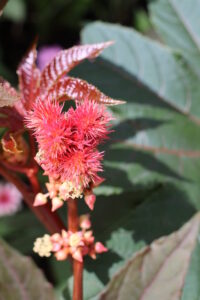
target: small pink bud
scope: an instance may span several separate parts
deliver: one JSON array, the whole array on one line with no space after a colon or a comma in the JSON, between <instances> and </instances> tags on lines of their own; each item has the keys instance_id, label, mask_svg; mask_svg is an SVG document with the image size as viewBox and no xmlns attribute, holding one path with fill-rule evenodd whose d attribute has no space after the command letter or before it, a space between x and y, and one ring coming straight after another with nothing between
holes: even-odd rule
<instances>
[{"instance_id":1,"label":"small pink bud","mask_svg":"<svg viewBox=\"0 0 200 300\"><path fill-rule=\"evenodd\" d=\"M89 244L93 244L94 242L94 236L92 234L94 233L91 231L86 231L84 234L84 238L87 243Z\"/></svg>"},{"instance_id":2,"label":"small pink bud","mask_svg":"<svg viewBox=\"0 0 200 300\"><path fill-rule=\"evenodd\" d=\"M94 205L96 200L96 196L93 194L87 194L89 195L86 194L84 198L86 203L91 210L95 209L94 208Z\"/></svg>"},{"instance_id":3,"label":"small pink bud","mask_svg":"<svg viewBox=\"0 0 200 300\"><path fill-rule=\"evenodd\" d=\"M60 242L61 240L62 239L60 234L58 233L56 233L51 236L51 241L54 242Z\"/></svg>"},{"instance_id":4,"label":"small pink bud","mask_svg":"<svg viewBox=\"0 0 200 300\"><path fill-rule=\"evenodd\" d=\"M109 251L108 250L101 242L97 242L96 244L95 242L95 249L96 253L100 253L98 254L105 252Z\"/></svg>"},{"instance_id":5,"label":"small pink bud","mask_svg":"<svg viewBox=\"0 0 200 300\"><path fill-rule=\"evenodd\" d=\"M58 197L54 197L52 200L52 212L53 212L62 206L63 206L63 201Z\"/></svg>"},{"instance_id":6,"label":"small pink bud","mask_svg":"<svg viewBox=\"0 0 200 300\"><path fill-rule=\"evenodd\" d=\"M54 252L58 252L56 251L60 250L61 246L63 245L63 241L61 235L58 233L56 233L51 236L51 240L53 247L52 251Z\"/></svg>"},{"instance_id":7,"label":"small pink bud","mask_svg":"<svg viewBox=\"0 0 200 300\"><path fill-rule=\"evenodd\" d=\"M92 259L96 259L96 255L95 250L94 248L90 250L89 255Z\"/></svg>"},{"instance_id":8,"label":"small pink bud","mask_svg":"<svg viewBox=\"0 0 200 300\"><path fill-rule=\"evenodd\" d=\"M79 220L80 228L86 230L90 228L91 227L91 223L89 214L85 214L85 215L80 216Z\"/></svg>"},{"instance_id":9,"label":"small pink bud","mask_svg":"<svg viewBox=\"0 0 200 300\"><path fill-rule=\"evenodd\" d=\"M38 193L35 198L33 205L34 206L38 206L45 205L47 202L47 196L41 193Z\"/></svg>"},{"instance_id":10,"label":"small pink bud","mask_svg":"<svg viewBox=\"0 0 200 300\"><path fill-rule=\"evenodd\" d=\"M62 231L62 241L64 246L68 246L69 244L69 235L67 231L63 230Z\"/></svg>"},{"instance_id":11,"label":"small pink bud","mask_svg":"<svg viewBox=\"0 0 200 300\"><path fill-rule=\"evenodd\" d=\"M64 248L55 253L55 255L56 259L60 261L65 260L68 256L68 249L66 248Z\"/></svg>"},{"instance_id":12,"label":"small pink bud","mask_svg":"<svg viewBox=\"0 0 200 300\"><path fill-rule=\"evenodd\" d=\"M80 261L78 262L83 262L83 259L82 254L80 249L77 249L72 255L72 256L74 259Z\"/></svg>"},{"instance_id":13,"label":"small pink bud","mask_svg":"<svg viewBox=\"0 0 200 300\"><path fill-rule=\"evenodd\" d=\"M56 242L53 242L52 245L52 251L54 252L58 252L61 248L61 247L60 243Z\"/></svg>"},{"instance_id":14,"label":"small pink bud","mask_svg":"<svg viewBox=\"0 0 200 300\"><path fill-rule=\"evenodd\" d=\"M57 193L57 189L56 184L52 183L46 183L46 186L49 192L50 199L51 198L56 197Z\"/></svg>"}]
</instances>

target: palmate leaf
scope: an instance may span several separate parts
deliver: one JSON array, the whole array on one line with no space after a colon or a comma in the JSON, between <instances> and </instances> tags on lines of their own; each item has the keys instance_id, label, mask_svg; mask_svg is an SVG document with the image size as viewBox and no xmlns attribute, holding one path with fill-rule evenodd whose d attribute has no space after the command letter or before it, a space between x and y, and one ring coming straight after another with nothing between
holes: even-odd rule
<instances>
[{"instance_id":1,"label":"palmate leaf","mask_svg":"<svg viewBox=\"0 0 200 300\"><path fill-rule=\"evenodd\" d=\"M37 97L41 97L45 100L46 96L54 100L61 101L72 99L73 100L81 101L85 98L108 105L116 105L123 104L125 101L116 100L109 97L100 92L99 90L87 82L77 78L69 78L71 77L61 78L78 64L87 58L90 59L97 57L104 49L112 44L112 41L98 44L80 46L76 46L67 50L60 51L56 56L44 69L41 75L35 64L37 52L36 51L36 44L34 43L31 49L22 61L17 71L19 78L19 85L22 98L22 103L24 107L25 111L31 109L33 102L36 101Z\"/></svg>"},{"instance_id":2,"label":"palmate leaf","mask_svg":"<svg viewBox=\"0 0 200 300\"><path fill-rule=\"evenodd\" d=\"M186 0L178 1L180 0L160 0L156 1L150 5L151 18L153 23L161 38L163 40L169 45L173 48L178 50L191 66L198 76L200 76L200 38L199 34L200 30L199 16L200 8L200 4L198 0L194 0L190 1Z\"/></svg>"},{"instance_id":3,"label":"palmate leaf","mask_svg":"<svg viewBox=\"0 0 200 300\"><path fill-rule=\"evenodd\" d=\"M0 295L2 299L11 300L13 299L18 300L30 300L41 299L56 300L53 289L49 283L45 280L44 276L41 271L37 268L30 258L24 257L1 240L0 243L0 279L1 293Z\"/></svg>"},{"instance_id":4,"label":"palmate leaf","mask_svg":"<svg viewBox=\"0 0 200 300\"><path fill-rule=\"evenodd\" d=\"M175 51L143 36L135 31L125 27L97 22L92 25L88 25L83 32L83 42L89 42L94 43L97 39L102 40L108 39L111 35L116 42L113 46L102 53L102 58L118 68L113 71L122 75L120 76L127 76L127 82L132 75L140 82L144 84L156 94L161 102L169 104L171 108L181 113L186 115L195 122L195 121L200 124L200 112L199 101L200 87L198 83L198 78L195 73L191 70L180 55ZM123 95L126 97L126 90ZM136 100L140 103L139 99Z\"/></svg>"},{"instance_id":5,"label":"palmate leaf","mask_svg":"<svg viewBox=\"0 0 200 300\"><path fill-rule=\"evenodd\" d=\"M67 77L61 79L55 84L52 87L47 94L47 97L50 99L59 101L70 100L75 100L79 102L80 102L86 99L90 101L93 101L108 105L115 105L124 104L124 101L112 99L101 92L94 86L81 79L77 78Z\"/></svg>"},{"instance_id":6,"label":"palmate leaf","mask_svg":"<svg viewBox=\"0 0 200 300\"><path fill-rule=\"evenodd\" d=\"M103 43L95 44L91 45L75 46L69 49L65 50L59 52L56 56L44 69L41 75L41 86L40 84L41 93L43 93L49 90L58 80L60 78L70 71L73 68L80 63L85 59L92 59L97 57L105 48L109 47L112 43L113 42L105 42Z\"/></svg>"},{"instance_id":7,"label":"palmate leaf","mask_svg":"<svg viewBox=\"0 0 200 300\"><path fill-rule=\"evenodd\" d=\"M127 265L121 269L119 273L115 275L105 290L98 299L102 300L122 300L126 299L141 300L151 300L160 299L167 300L172 299L177 300L181 299L182 291L191 255L196 243L199 230L200 218L200 214L198 214L178 231L168 236L159 239L135 254L132 259L128 261Z\"/></svg>"},{"instance_id":8,"label":"palmate leaf","mask_svg":"<svg viewBox=\"0 0 200 300\"><path fill-rule=\"evenodd\" d=\"M106 40L112 37L116 42L112 48L106 50L102 55L103 61L90 67L85 78L113 97L117 93L120 98L127 100L127 104L112 109L121 120L116 129L115 144L110 143L107 165L124 171L132 183L145 183L157 180L166 181L172 180L174 184L182 187L187 193L189 198L197 208L200 208L199 195L200 190L199 186L200 146L200 128L199 124L200 108L199 104L200 88L198 78L179 54L143 36L132 30L119 26L97 22L86 27L82 34L84 42L96 42L98 37L99 41ZM77 70L78 76L84 77L81 69ZM109 89L106 85L109 80ZM115 66L110 69L110 64Z\"/></svg>"},{"instance_id":9,"label":"palmate leaf","mask_svg":"<svg viewBox=\"0 0 200 300\"><path fill-rule=\"evenodd\" d=\"M73 75L81 77L89 81L105 93L114 98L118 97L127 100L127 105L111 108L119 121L111 142L106 149L105 172L104 176L106 180L103 188L97 192L106 194L121 193L121 195L105 197L105 202L99 195L95 211L99 215L99 219L94 215L97 224L94 230L100 240L107 241L106 245L112 252L106 261L106 255L94 264L88 263L85 286L87 293L84 299L97 299L97 295L108 280L130 256L130 251L134 252L141 247L142 243L148 243L164 234L170 233L176 229L178 219L190 212L200 208L199 194L200 168L200 128L199 124L200 112L199 100L200 98L199 81L198 77L180 54L178 50L174 51L141 35L134 31L121 26L95 22L84 29L82 33L82 39L84 43L94 43L98 41L105 41L112 38L116 41L115 45L102 54L102 58L92 64L86 63L73 71ZM200 275L197 263L200 255L199 242L185 283L182 299L189 300L199 296L198 281ZM129 207L131 199L133 207L137 193L156 183L162 182L161 188L155 187L154 197L150 197L152 201L144 201L140 208ZM103 240L104 230L102 223L106 223L106 214L109 202L111 206L110 213L108 218L107 237ZM133 192L130 200L123 192L124 190ZM183 217L182 224L188 219ZM100 202L105 207L99 208ZM122 210L126 205L127 211ZM113 225L118 222L117 228ZM191 280L193 288L191 293ZM120 204L116 205L119 199Z\"/></svg>"},{"instance_id":10,"label":"palmate leaf","mask_svg":"<svg viewBox=\"0 0 200 300\"><path fill-rule=\"evenodd\" d=\"M38 68L36 66L36 56L37 58L36 44L34 43L33 45L18 67L17 72L19 80L19 87L21 94L21 100L26 110L30 109L38 93L40 78L40 72Z\"/></svg>"},{"instance_id":11,"label":"palmate leaf","mask_svg":"<svg viewBox=\"0 0 200 300\"><path fill-rule=\"evenodd\" d=\"M160 185L153 189L149 189L144 184L139 192L136 188L133 193L125 193L108 197L98 196L94 211L91 216L95 237L106 245L110 251L98 257L96 261L87 258L84 263L85 267L84 282L84 300L96 300L106 284L125 264L132 256L136 252L143 246L152 242L162 236L168 235L178 229L195 214L195 210L188 201L186 195L180 190L171 185ZM194 276L194 265L199 269L194 263L199 261L200 254L199 239L198 244L192 257L193 263L193 269L189 270L190 276ZM184 294L188 295L190 291L191 277L188 276L184 290ZM198 295L198 281L193 283L193 295ZM67 290L71 296L72 281L69 279L68 286L64 293L67 295ZM192 298L187 296L184 300L191 300ZM123 173L118 180L123 180ZM63 279L62 286L67 284ZM127 298L127 300L135 300L132 298ZM70 296L64 298L70 300Z\"/></svg>"}]
</instances>

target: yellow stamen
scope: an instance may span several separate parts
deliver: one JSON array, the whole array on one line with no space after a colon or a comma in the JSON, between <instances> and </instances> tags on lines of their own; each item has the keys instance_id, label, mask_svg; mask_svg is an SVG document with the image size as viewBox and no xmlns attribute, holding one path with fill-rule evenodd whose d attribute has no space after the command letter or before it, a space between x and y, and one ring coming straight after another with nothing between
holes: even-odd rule
<instances>
[{"instance_id":1,"label":"yellow stamen","mask_svg":"<svg viewBox=\"0 0 200 300\"><path fill-rule=\"evenodd\" d=\"M79 185L77 186L70 181L68 181L63 183L62 183L59 189L60 196L63 200L67 200L69 198L75 199L76 198L82 198L82 194L83 190L81 186L82 185Z\"/></svg>"}]
</instances>

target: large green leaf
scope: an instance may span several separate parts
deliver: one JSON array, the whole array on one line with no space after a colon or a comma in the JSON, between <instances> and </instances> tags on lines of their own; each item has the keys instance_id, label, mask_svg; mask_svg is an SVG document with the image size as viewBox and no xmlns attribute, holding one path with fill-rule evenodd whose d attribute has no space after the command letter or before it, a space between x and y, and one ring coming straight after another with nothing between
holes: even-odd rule
<instances>
[{"instance_id":1,"label":"large green leaf","mask_svg":"<svg viewBox=\"0 0 200 300\"><path fill-rule=\"evenodd\" d=\"M200 28L199 18L200 10L200 4L198 0L161 0L157 1L154 1L150 7L151 14L153 22L162 39L168 43L171 47L177 49L186 59L190 64L197 74L200 76L200 34L199 36Z\"/></svg>"},{"instance_id":2,"label":"large green leaf","mask_svg":"<svg viewBox=\"0 0 200 300\"><path fill-rule=\"evenodd\" d=\"M166 47L143 36L133 30L117 25L95 22L84 29L82 33L82 42L89 43L114 39L116 43L102 54L102 59L90 65L85 65L78 69L76 74L89 80L109 95L127 100L127 104L113 109L119 123L115 127L116 131L108 148L105 165L109 168L118 169L126 180L120 180L116 183L116 176L106 176L110 180L105 183L108 187L102 192L121 192L141 183L152 183L156 180L170 180L182 187L186 192L196 207L200 208L199 197L199 179L200 149L199 110L200 87L198 78L181 56ZM115 187L114 191L111 187Z\"/></svg>"},{"instance_id":3,"label":"large green leaf","mask_svg":"<svg viewBox=\"0 0 200 300\"><path fill-rule=\"evenodd\" d=\"M42 273L35 265L30 258L24 257L1 240L0 243L0 298L8 300L34 300L38 299L49 300L56 300L53 289L49 283L47 282Z\"/></svg>"},{"instance_id":4,"label":"large green leaf","mask_svg":"<svg viewBox=\"0 0 200 300\"><path fill-rule=\"evenodd\" d=\"M185 156L199 156L198 152L191 153L191 142L193 148L198 150L198 140L199 133L194 123L190 121L184 122L185 118L178 113L162 107L158 97L143 85L136 82L134 77L130 80L122 75L124 73L117 72L104 61L98 61L97 63L89 64L84 64L76 70L76 74L80 77L84 77L98 86L112 96L119 94L119 98L123 98L128 101L126 105L119 107L112 108L118 122L115 127L115 132L111 138L115 140L115 144L111 143L107 149L105 144L102 149L106 150L106 155L105 160L106 168L104 189L100 191L104 193L122 192L123 190L132 189L139 186L141 182L144 183L154 182L156 178L160 178L167 177L172 179L184 177L184 174L178 174L179 152L177 148L178 141L184 146L188 146L188 152L179 153ZM143 150L143 146L147 136L147 133L152 135L148 141L154 143L161 147L154 147L152 152L147 153L141 152L140 149L133 149L133 140L141 144ZM165 135L169 140L169 148L173 146L171 159L173 160L170 167L164 162L157 159L168 151L166 145L163 150L163 138ZM183 128L186 129L186 135L189 136L191 131L197 138L191 140L189 144L186 140L186 136L182 135ZM122 141L120 150L116 148L117 141ZM141 105L132 101L141 101ZM157 155L152 155L155 151ZM164 141L165 145L168 140ZM162 139L158 138L162 135Z\"/></svg>"},{"instance_id":5,"label":"large green leaf","mask_svg":"<svg viewBox=\"0 0 200 300\"><path fill-rule=\"evenodd\" d=\"M151 245L144 248L133 256L128 262L126 266L121 269L119 273L115 275L105 290L98 299L105 300L122 300L126 299L141 300L151 300L160 299L167 300L172 299L177 300L181 299L182 290L191 255L196 243L199 230L200 218L200 214L197 214L191 221L186 224L178 231L166 237L163 237L153 242Z\"/></svg>"},{"instance_id":6,"label":"large green leaf","mask_svg":"<svg viewBox=\"0 0 200 300\"><path fill-rule=\"evenodd\" d=\"M155 42L131 29L117 25L96 22L91 25L86 26L82 33L82 39L84 43L93 43L96 41L114 40L116 44L104 51L102 57L116 67L115 71L121 73L121 76L130 76L135 77L144 84L145 84L158 96L160 101L168 103L173 108L185 114L195 122L195 117L197 118L196 122L200 124L200 119L198 118L200 115L199 101L200 87L197 81L197 77L178 54L167 47L165 47L159 43ZM126 91L124 91L124 96L126 99ZM123 73L124 70L126 74Z\"/></svg>"},{"instance_id":7,"label":"large green leaf","mask_svg":"<svg viewBox=\"0 0 200 300\"><path fill-rule=\"evenodd\" d=\"M88 258L85 262L84 285L84 300L92 300L96 298L103 288L117 271L129 260L133 253L139 250L143 246L164 235L167 235L176 230L181 226L196 212L187 199L182 191L175 188L171 185L159 185L152 191L142 195L134 194L130 193L106 197L99 196L92 217L93 228L96 239L105 243L109 250L108 252L100 256L94 261ZM65 299L71 299L72 285L72 277L64 289L65 293ZM66 283L63 277L63 284ZM143 203L139 204L142 201L143 199Z\"/></svg>"},{"instance_id":8,"label":"large green leaf","mask_svg":"<svg viewBox=\"0 0 200 300\"><path fill-rule=\"evenodd\" d=\"M119 222L117 227L113 225L104 229L97 225L96 232L105 233L107 245L113 252L109 263L100 258L90 271L94 269L96 275L92 274L90 278L96 279L96 294L88 288L86 299L93 299L101 288L124 263L130 256L134 252L141 247L143 243L147 244L162 235L170 233L178 227L177 218L181 218L181 215L200 207L199 195L200 167L200 157L199 102L200 94L198 77L191 67L186 58L181 56L181 52L172 50L139 34L133 30L117 25L96 22L89 25L83 30L82 39L84 43L99 42L114 39L117 43L102 54L102 58L91 64L84 64L77 69L74 74L98 86L102 91L111 96L127 100L127 105L111 108L117 119L111 142L107 145L105 165L106 169L104 188L97 192L106 194L121 193L125 190L135 193L128 199L133 199L136 192L148 189L150 182L152 189L155 182L170 183L161 188L156 187L151 198L143 196L144 203L136 209L129 207L127 197L123 194L119 196L108 197L104 207L108 208L108 201L113 201L114 212L119 209L120 216L113 215L113 208L110 212L110 224L114 223L113 218ZM184 289L183 299L189 299L190 277L188 275ZM189 271L195 279L199 278L198 268L194 268ZM129 213L122 210L122 202L127 206ZM118 198L122 200L119 208L114 201ZM199 289L194 285L194 294ZM97 205L96 210L102 212ZM95 222L101 223L100 218ZM106 268L109 270L106 277ZM196 253L200 254L198 248Z\"/></svg>"}]
</instances>

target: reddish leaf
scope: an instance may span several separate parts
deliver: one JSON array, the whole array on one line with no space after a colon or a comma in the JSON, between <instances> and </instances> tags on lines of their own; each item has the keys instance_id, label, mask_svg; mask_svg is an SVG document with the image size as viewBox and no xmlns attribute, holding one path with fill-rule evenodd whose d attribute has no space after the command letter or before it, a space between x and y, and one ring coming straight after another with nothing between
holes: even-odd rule
<instances>
[{"instance_id":1,"label":"reddish leaf","mask_svg":"<svg viewBox=\"0 0 200 300\"><path fill-rule=\"evenodd\" d=\"M0 117L0 127L5 127L9 128L14 132L18 131L23 130L24 126L23 122L23 118L18 112L15 108L16 107L0 107L0 114L3 115L1 119ZM21 102L16 102L19 103Z\"/></svg>"},{"instance_id":2,"label":"reddish leaf","mask_svg":"<svg viewBox=\"0 0 200 300\"><path fill-rule=\"evenodd\" d=\"M31 49L22 61L17 71L17 73L19 77L19 85L20 91L22 95L22 102L26 110L28 110L31 108L32 104L35 99L38 92L39 83L40 79L40 72L35 63L36 61L37 53L36 48L36 44L34 43Z\"/></svg>"},{"instance_id":3,"label":"reddish leaf","mask_svg":"<svg viewBox=\"0 0 200 300\"><path fill-rule=\"evenodd\" d=\"M18 252L9 246L4 242L0 239L0 277L1 295L0 299L9 300L9 299L18 300L54 300L58 299L55 294L52 285L47 282L44 275L41 270L37 267L31 258L23 256Z\"/></svg>"},{"instance_id":4,"label":"reddish leaf","mask_svg":"<svg viewBox=\"0 0 200 300\"><path fill-rule=\"evenodd\" d=\"M15 89L11 87L11 85L6 81L1 78L0 79L0 107L9 106L13 106L18 99L19 101L19 95Z\"/></svg>"},{"instance_id":5,"label":"reddish leaf","mask_svg":"<svg viewBox=\"0 0 200 300\"><path fill-rule=\"evenodd\" d=\"M94 86L81 79L69 77L68 77L60 79L55 85L51 86L53 87L49 90L48 96L50 99L59 101L70 100L76 100L79 102L85 99L91 100L97 102L104 104L111 105L116 105L126 103L123 101L119 100L115 100L107 96L101 92Z\"/></svg>"},{"instance_id":6,"label":"reddish leaf","mask_svg":"<svg viewBox=\"0 0 200 300\"><path fill-rule=\"evenodd\" d=\"M113 277L101 295L95 299L102 300L127 300L131 299L136 300L176 300L187 299L184 297L182 298L183 287L190 262L192 253L198 240L200 221L200 213L198 213L180 229L172 234L154 241L152 244L135 253L134 255L120 271ZM196 298L192 297L188 297L192 300Z\"/></svg>"},{"instance_id":7,"label":"reddish leaf","mask_svg":"<svg viewBox=\"0 0 200 300\"><path fill-rule=\"evenodd\" d=\"M102 43L89 45L76 46L71 48L67 50L60 51L56 56L44 69L41 76L41 92L43 93L48 91L56 82L61 77L67 73L73 68L85 59L87 58L89 59L97 57L103 50L104 49L112 44L112 42L104 42L106 43Z\"/></svg>"}]
</instances>

